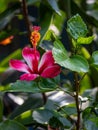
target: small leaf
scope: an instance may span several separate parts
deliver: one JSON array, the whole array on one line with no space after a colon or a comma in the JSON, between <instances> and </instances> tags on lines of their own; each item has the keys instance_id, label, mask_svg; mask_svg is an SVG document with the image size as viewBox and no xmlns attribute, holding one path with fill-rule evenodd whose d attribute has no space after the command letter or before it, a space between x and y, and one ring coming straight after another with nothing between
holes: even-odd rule
<instances>
[{"instance_id":1,"label":"small leaf","mask_svg":"<svg viewBox=\"0 0 98 130\"><path fill-rule=\"evenodd\" d=\"M0 130L27 130L23 125L15 121L10 120L6 120L6 121L0 123Z\"/></svg>"},{"instance_id":2,"label":"small leaf","mask_svg":"<svg viewBox=\"0 0 98 130\"><path fill-rule=\"evenodd\" d=\"M47 124L49 120L53 115L50 110L46 109L38 109L40 110L36 110L33 112L33 116L34 120L35 120L39 123L43 124Z\"/></svg>"},{"instance_id":3,"label":"small leaf","mask_svg":"<svg viewBox=\"0 0 98 130\"><path fill-rule=\"evenodd\" d=\"M79 37L77 40L77 44L89 44L94 40L94 36L90 36L88 37Z\"/></svg>"},{"instance_id":4,"label":"small leaf","mask_svg":"<svg viewBox=\"0 0 98 130\"><path fill-rule=\"evenodd\" d=\"M87 28L86 24L84 22L79 14L76 14L76 15L69 19L67 23L67 30L71 36L75 39L78 39L80 37L85 37L88 31Z\"/></svg>"}]
</instances>

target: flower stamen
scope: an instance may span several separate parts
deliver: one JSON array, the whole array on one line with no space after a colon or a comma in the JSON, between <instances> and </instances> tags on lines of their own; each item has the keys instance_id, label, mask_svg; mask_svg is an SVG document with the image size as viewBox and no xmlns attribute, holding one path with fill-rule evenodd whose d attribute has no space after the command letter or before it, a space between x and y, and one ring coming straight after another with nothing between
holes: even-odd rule
<instances>
[{"instance_id":1,"label":"flower stamen","mask_svg":"<svg viewBox=\"0 0 98 130\"><path fill-rule=\"evenodd\" d=\"M32 30L30 38L32 44L34 48L35 49L36 49L37 43L38 43L40 39L40 35L39 30L42 29L38 26L34 26L33 28L33 32Z\"/></svg>"}]
</instances>

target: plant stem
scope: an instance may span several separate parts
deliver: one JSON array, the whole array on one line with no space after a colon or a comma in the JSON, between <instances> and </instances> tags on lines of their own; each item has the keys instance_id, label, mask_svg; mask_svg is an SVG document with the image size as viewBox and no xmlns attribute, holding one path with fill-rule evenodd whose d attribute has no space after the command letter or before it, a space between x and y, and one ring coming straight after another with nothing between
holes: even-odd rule
<instances>
[{"instance_id":1,"label":"plant stem","mask_svg":"<svg viewBox=\"0 0 98 130\"><path fill-rule=\"evenodd\" d=\"M75 98L77 111L77 119L76 126L76 130L79 130L80 126L80 114L79 101L79 86L80 84L78 78L78 73L75 72L74 77L75 75L75 79L76 93Z\"/></svg>"},{"instance_id":2,"label":"plant stem","mask_svg":"<svg viewBox=\"0 0 98 130\"><path fill-rule=\"evenodd\" d=\"M45 105L47 101L47 97L45 93L42 93L43 100L44 104Z\"/></svg>"},{"instance_id":3,"label":"plant stem","mask_svg":"<svg viewBox=\"0 0 98 130\"><path fill-rule=\"evenodd\" d=\"M87 73L85 73L79 81L79 85L80 83L83 79Z\"/></svg>"},{"instance_id":4,"label":"plant stem","mask_svg":"<svg viewBox=\"0 0 98 130\"><path fill-rule=\"evenodd\" d=\"M28 17L28 11L26 3L26 0L22 0L21 4L22 6L23 13L24 19L26 23L26 25L28 32L28 36L30 42L30 37L32 29L32 25L29 20Z\"/></svg>"},{"instance_id":5,"label":"plant stem","mask_svg":"<svg viewBox=\"0 0 98 130\"><path fill-rule=\"evenodd\" d=\"M71 17L71 0L67 0L67 7L68 19Z\"/></svg>"}]
</instances>

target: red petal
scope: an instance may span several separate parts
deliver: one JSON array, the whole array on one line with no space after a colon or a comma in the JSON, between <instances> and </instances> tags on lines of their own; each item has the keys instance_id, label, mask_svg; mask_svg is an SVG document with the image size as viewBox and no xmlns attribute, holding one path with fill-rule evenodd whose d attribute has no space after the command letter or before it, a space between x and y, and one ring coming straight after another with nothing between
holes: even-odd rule
<instances>
[{"instance_id":1,"label":"red petal","mask_svg":"<svg viewBox=\"0 0 98 130\"><path fill-rule=\"evenodd\" d=\"M60 66L58 65L55 65L47 67L42 73L41 76L45 78L53 78L58 75L59 75L61 70L60 71Z\"/></svg>"},{"instance_id":2,"label":"red petal","mask_svg":"<svg viewBox=\"0 0 98 130\"><path fill-rule=\"evenodd\" d=\"M20 76L20 80L24 80L29 81L36 79L39 75L37 74L24 74ZM28 89L29 89L29 88L28 87Z\"/></svg>"},{"instance_id":3,"label":"red petal","mask_svg":"<svg viewBox=\"0 0 98 130\"><path fill-rule=\"evenodd\" d=\"M38 67L39 73L40 73L46 68L49 66L53 65L54 63L54 59L52 55L52 51L48 51L44 53L41 59L40 63Z\"/></svg>"},{"instance_id":4,"label":"red petal","mask_svg":"<svg viewBox=\"0 0 98 130\"><path fill-rule=\"evenodd\" d=\"M40 53L36 50L32 49L34 48L25 47L22 52L23 57L29 66L31 70L34 70L32 71L37 73L38 69L38 64L40 57Z\"/></svg>"},{"instance_id":5,"label":"red petal","mask_svg":"<svg viewBox=\"0 0 98 130\"><path fill-rule=\"evenodd\" d=\"M42 30L41 29L41 27L39 26L33 26L33 30L36 31Z\"/></svg>"},{"instance_id":6,"label":"red petal","mask_svg":"<svg viewBox=\"0 0 98 130\"><path fill-rule=\"evenodd\" d=\"M10 60L9 64L10 66L11 67L16 70L21 71L19 72L24 72L29 73L29 68L26 64L19 60Z\"/></svg>"}]
</instances>

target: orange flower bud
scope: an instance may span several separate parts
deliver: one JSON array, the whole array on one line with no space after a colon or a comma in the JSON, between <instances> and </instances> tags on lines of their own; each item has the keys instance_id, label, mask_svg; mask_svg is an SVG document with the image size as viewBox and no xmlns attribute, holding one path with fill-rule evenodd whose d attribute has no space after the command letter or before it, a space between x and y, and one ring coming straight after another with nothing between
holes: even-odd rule
<instances>
[{"instance_id":1,"label":"orange flower bud","mask_svg":"<svg viewBox=\"0 0 98 130\"><path fill-rule=\"evenodd\" d=\"M10 44L12 40L14 37L12 36L9 37L1 41L0 42L1 45L5 45Z\"/></svg>"}]
</instances>

